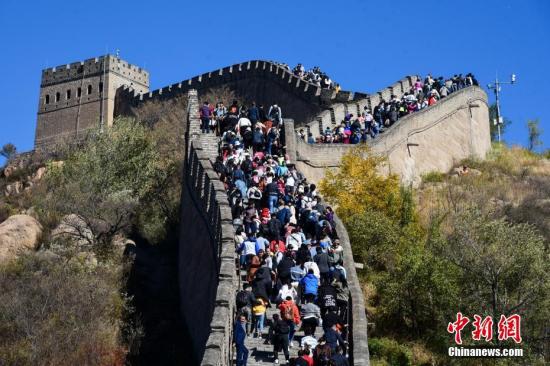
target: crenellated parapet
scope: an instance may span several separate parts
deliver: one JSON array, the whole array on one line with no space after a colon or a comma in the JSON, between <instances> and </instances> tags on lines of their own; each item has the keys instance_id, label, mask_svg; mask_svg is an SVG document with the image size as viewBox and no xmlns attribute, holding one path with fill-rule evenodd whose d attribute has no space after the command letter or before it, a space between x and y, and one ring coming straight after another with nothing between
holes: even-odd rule
<instances>
[{"instance_id":1,"label":"crenellated parapet","mask_svg":"<svg viewBox=\"0 0 550 366\"><path fill-rule=\"evenodd\" d=\"M347 91L339 91L324 89L298 77L284 67L269 61L253 60L236 64L206 73L145 93L134 93L130 90L124 93L120 93L122 103L116 103L122 107L116 110L114 114L124 114L124 104L136 106L150 101L170 99L184 94L191 89L201 92L211 88L226 86L235 91L241 99L259 102L267 107L275 102L284 107L283 114L298 121L308 121L324 109L334 103L343 102L351 102L362 99L366 94Z\"/></svg>"},{"instance_id":2,"label":"crenellated parapet","mask_svg":"<svg viewBox=\"0 0 550 366\"><path fill-rule=\"evenodd\" d=\"M354 93L342 91L334 95L333 99L334 103L330 104L309 121L305 123L300 120L296 120L296 128L306 128L308 132L311 132L315 138L321 135L326 127L333 128L343 120L347 114L360 115L366 106L372 111L382 100L389 101L392 95L401 98L405 92L409 92L417 80L417 76L407 76L391 85L372 94Z\"/></svg>"},{"instance_id":3,"label":"crenellated parapet","mask_svg":"<svg viewBox=\"0 0 550 366\"><path fill-rule=\"evenodd\" d=\"M148 72L113 55L102 56L42 70L35 138L35 147L43 149L61 142L67 142L76 141L92 130L111 127L113 119L115 102L120 106L132 98L128 98L115 100L119 89L130 89L140 93L149 92L149 76Z\"/></svg>"}]
</instances>

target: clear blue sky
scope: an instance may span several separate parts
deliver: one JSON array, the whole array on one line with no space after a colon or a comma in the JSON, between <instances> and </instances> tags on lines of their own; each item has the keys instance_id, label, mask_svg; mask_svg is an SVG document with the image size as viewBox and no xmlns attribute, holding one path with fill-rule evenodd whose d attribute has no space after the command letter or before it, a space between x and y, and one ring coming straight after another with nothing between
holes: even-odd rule
<instances>
[{"instance_id":1,"label":"clear blue sky","mask_svg":"<svg viewBox=\"0 0 550 366\"><path fill-rule=\"evenodd\" d=\"M0 42L3 51L0 60L0 78L3 91L0 101L0 145L11 141L22 151L32 149L33 144L41 69L81 60L121 49L121 57L150 71L151 87L155 89L217 68L252 59L278 60L293 65L300 61L308 67L319 65L347 90L373 92L391 84L405 75L431 73L436 76L473 72L484 86L494 78L496 73L506 79L514 71L519 79L516 85L503 87L501 112L513 122L505 136L506 142L525 145L527 140L526 123L527 119L540 118L545 149L550 147L550 113L549 92L545 88L550 62L550 1L512 1L504 0L482 1L444 1L440 0L406 1L297 1L42 1L0 0Z\"/></svg>"}]
</instances>

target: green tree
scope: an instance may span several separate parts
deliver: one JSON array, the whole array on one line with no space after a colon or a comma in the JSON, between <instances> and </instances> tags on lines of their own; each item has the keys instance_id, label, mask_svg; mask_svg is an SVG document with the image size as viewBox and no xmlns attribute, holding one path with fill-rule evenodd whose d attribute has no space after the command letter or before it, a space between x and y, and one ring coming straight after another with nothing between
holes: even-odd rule
<instances>
[{"instance_id":1,"label":"green tree","mask_svg":"<svg viewBox=\"0 0 550 366\"><path fill-rule=\"evenodd\" d=\"M542 140L541 142L540 137L543 131L542 130L539 126L539 121L540 120L536 119L534 120L530 120L527 122L528 134L528 149L529 151L534 152L537 147L541 145L542 145Z\"/></svg>"},{"instance_id":2,"label":"green tree","mask_svg":"<svg viewBox=\"0 0 550 366\"><path fill-rule=\"evenodd\" d=\"M497 111L496 104L492 104L489 108L489 118L490 130L491 140L494 141L498 141L498 129L497 125L495 125L494 121L496 120L497 116ZM512 123L507 117L503 117L503 122L500 126L501 135L503 135L506 130L510 125Z\"/></svg>"},{"instance_id":3,"label":"green tree","mask_svg":"<svg viewBox=\"0 0 550 366\"><path fill-rule=\"evenodd\" d=\"M45 198L38 197L37 205L43 218L53 217L54 225L63 215L76 214L92 233L92 237L83 230L79 222L75 222L75 230L82 233L82 237L96 250L110 249L114 237L120 234L126 235L136 227L144 237L154 240L163 237L166 224L177 209L177 194L172 193L180 187L170 188L172 179L178 170L175 160L161 154L163 140L155 138L156 134L151 132L148 128L130 119L119 119L107 132L90 137L83 147L70 153L61 167L50 166L45 182Z\"/></svg>"},{"instance_id":4,"label":"green tree","mask_svg":"<svg viewBox=\"0 0 550 366\"><path fill-rule=\"evenodd\" d=\"M483 313L491 315L495 319L499 319L501 314L517 313L533 317L537 314L547 314L548 310L543 305L550 295L550 267L543 237L530 224L511 224L503 218L495 219L481 213L473 208L459 215L453 220L454 229L443 252L445 256L461 270L462 298L463 305L473 313Z\"/></svg>"},{"instance_id":5,"label":"green tree","mask_svg":"<svg viewBox=\"0 0 550 366\"><path fill-rule=\"evenodd\" d=\"M405 335L412 333L415 337L434 337L441 333L441 324L445 324L458 297L459 289L457 271L446 260L435 255L421 243L409 242L395 258L395 266L389 268L386 274L378 277L376 282L382 306L380 310L382 323L388 328L401 332Z\"/></svg>"},{"instance_id":6,"label":"green tree","mask_svg":"<svg viewBox=\"0 0 550 366\"><path fill-rule=\"evenodd\" d=\"M16 154L16 147L12 143L8 143L4 145L0 151L0 155L7 159L9 162Z\"/></svg>"}]
</instances>

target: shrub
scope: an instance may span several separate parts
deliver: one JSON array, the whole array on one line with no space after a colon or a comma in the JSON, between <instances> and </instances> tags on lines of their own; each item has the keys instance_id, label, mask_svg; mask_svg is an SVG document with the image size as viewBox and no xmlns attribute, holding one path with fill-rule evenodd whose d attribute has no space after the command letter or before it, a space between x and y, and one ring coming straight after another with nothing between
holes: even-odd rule
<instances>
[{"instance_id":1,"label":"shrub","mask_svg":"<svg viewBox=\"0 0 550 366\"><path fill-rule=\"evenodd\" d=\"M388 365L395 366L407 366L412 364L412 355L410 350L405 346L401 345L395 340L387 338L369 338L369 349L370 355L374 358L378 358L387 362Z\"/></svg>"},{"instance_id":2,"label":"shrub","mask_svg":"<svg viewBox=\"0 0 550 366\"><path fill-rule=\"evenodd\" d=\"M399 181L396 175L383 176L378 172L385 165L385 159L380 156L373 154L367 145L362 145L353 149L342 157L340 168L335 171L327 170L324 178L319 184L321 192L328 202L337 205L337 212L339 216L344 218L354 214L361 213L368 209L378 211L393 219L398 217L401 209Z\"/></svg>"},{"instance_id":3,"label":"shrub","mask_svg":"<svg viewBox=\"0 0 550 366\"><path fill-rule=\"evenodd\" d=\"M128 331L126 340L122 339L120 329L123 316L130 310L127 305L127 299L119 293L122 271L118 264L101 264L95 268L83 266L77 261L51 253L27 254L12 262L1 264L0 269L0 358L3 364L19 365L122 365L131 339L138 334L135 329Z\"/></svg>"},{"instance_id":4,"label":"shrub","mask_svg":"<svg viewBox=\"0 0 550 366\"><path fill-rule=\"evenodd\" d=\"M422 176L422 181L425 183L434 183L443 182L445 178L445 176L442 172L432 171Z\"/></svg>"}]
</instances>

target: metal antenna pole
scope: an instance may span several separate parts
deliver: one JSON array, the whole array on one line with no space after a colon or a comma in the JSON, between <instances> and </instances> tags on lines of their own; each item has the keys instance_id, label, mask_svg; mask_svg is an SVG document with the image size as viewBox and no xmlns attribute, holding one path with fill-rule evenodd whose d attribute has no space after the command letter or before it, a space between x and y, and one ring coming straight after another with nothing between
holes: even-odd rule
<instances>
[{"instance_id":1,"label":"metal antenna pole","mask_svg":"<svg viewBox=\"0 0 550 366\"><path fill-rule=\"evenodd\" d=\"M500 119L500 112L499 95L499 91L500 87L498 79L498 75L497 74L495 81L495 88L496 108L497 127L498 133L498 139L499 145L501 142L501 131L500 124L501 126Z\"/></svg>"},{"instance_id":2,"label":"metal antenna pole","mask_svg":"<svg viewBox=\"0 0 550 366\"><path fill-rule=\"evenodd\" d=\"M511 82L501 82L498 78L498 74L496 74L494 84L488 84L488 88L493 90L495 94L496 110L496 120L493 122L497 125L498 137L498 142L501 143L501 124L503 124L503 120L501 116L500 105L500 97L499 99L500 89L502 84L514 84L516 81L516 75L514 74L511 75Z\"/></svg>"}]
</instances>

